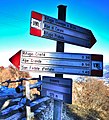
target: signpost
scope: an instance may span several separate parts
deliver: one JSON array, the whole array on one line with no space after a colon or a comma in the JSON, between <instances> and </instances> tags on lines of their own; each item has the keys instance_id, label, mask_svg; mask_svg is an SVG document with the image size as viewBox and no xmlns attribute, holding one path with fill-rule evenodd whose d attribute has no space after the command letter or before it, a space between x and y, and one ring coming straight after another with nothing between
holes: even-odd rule
<instances>
[{"instance_id":1,"label":"signpost","mask_svg":"<svg viewBox=\"0 0 109 120\"><path fill-rule=\"evenodd\" d=\"M31 16L31 21L30 34L32 35L41 37L57 41L65 42L66 43L78 45L84 47L90 48L95 44L96 40L92 32L91 31L91 30L86 29L72 24L59 19L57 19L50 17L46 15L45 15L32 11Z\"/></svg>"},{"instance_id":2,"label":"signpost","mask_svg":"<svg viewBox=\"0 0 109 120\"><path fill-rule=\"evenodd\" d=\"M10 58L10 62L11 62L21 71L29 71L42 72L46 72L60 74L68 74L77 75L94 76L99 76L99 77L103 75L103 57L102 55L92 54L86 54L72 53L54 52L39 52L31 51L19 50L15 55Z\"/></svg>"},{"instance_id":3,"label":"signpost","mask_svg":"<svg viewBox=\"0 0 109 120\"><path fill-rule=\"evenodd\" d=\"M55 73L55 77L48 77L44 76L43 78L42 89L42 93L41 91L42 96L49 96L53 98L54 98L54 107L53 120L62 120L61 115L62 111L63 101L67 103L72 103L72 80L63 78L63 74L79 75L90 76L95 76L102 77L103 75L103 55L91 54L68 53L64 53L64 43L67 43L80 46L82 47L91 48L96 42L96 40L91 30L89 30L67 22L65 22L66 18L66 6L60 5L58 7L58 19L33 11L32 10L31 17L30 34L36 36L53 40L57 41L56 52L43 52L29 51L21 50L19 51L9 59L11 63L17 67L20 71L33 71L38 72Z\"/></svg>"},{"instance_id":4,"label":"signpost","mask_svg":"<svg viewBox=\"0 0 109 120\"><path fill-rule=\"evenodd\" d=\"M48 96L56 100L60 100L66 103L71 104L72 104L72 79L67 78L63 78L51 77L43 76L42 79L42 89L41 96Z\"/></svg>"},{"instance_id":5,"label":"signpost","mask_svg":"<svg viewBox=\"0 0 109 120\"><path fill-rule=\"evenodd\" d=\"M53 115L53 119L56 120L57 119L58 120L62 120L62 116L61 118L62 114L63 106L63 101L61 100L54 100L54 106ZM60 5L58 7L58 19L64 21L66 21L66 6ZM64 42L60 41L57 41L56 48L56 52L64 52ZM55 77L62 78L63 78L63 74L55 74Z\"/></svg>"}]
</instances>

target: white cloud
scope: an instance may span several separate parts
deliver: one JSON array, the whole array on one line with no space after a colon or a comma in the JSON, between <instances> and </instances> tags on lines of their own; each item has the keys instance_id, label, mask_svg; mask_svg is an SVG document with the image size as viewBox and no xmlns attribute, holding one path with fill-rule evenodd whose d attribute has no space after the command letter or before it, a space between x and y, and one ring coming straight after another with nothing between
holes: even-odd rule
<instances>
[{"instance_id":1,"label":"white cloud","mask_svg":"<svg viewBox=\"0 0 109 120\"><path fill-rule=\"evenodd\" d=\"M10 64L9 58L10 58L18 51L14 51L10 50L12 51L0 51L0 66L8 67L11 63Z\"/></svg>"}]
</instances>

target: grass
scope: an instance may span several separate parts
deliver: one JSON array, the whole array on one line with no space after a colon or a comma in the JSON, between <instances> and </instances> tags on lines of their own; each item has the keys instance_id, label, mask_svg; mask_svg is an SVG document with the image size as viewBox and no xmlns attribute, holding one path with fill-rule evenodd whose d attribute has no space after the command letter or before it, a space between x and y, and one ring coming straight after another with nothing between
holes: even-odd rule
<instances>
[{"instance_id":1,"label":"grass","mask_svg":"<svg viewBox=\"0 0 109 120\"><path fill-rule=\"evenodd\" d=\"M74 120L109 120L109 111L99 111L92 109L84 108L75 104L70 104L72 105L67 104L67 113L69 116L73 116Z\"/></svg>"}]
</instances>

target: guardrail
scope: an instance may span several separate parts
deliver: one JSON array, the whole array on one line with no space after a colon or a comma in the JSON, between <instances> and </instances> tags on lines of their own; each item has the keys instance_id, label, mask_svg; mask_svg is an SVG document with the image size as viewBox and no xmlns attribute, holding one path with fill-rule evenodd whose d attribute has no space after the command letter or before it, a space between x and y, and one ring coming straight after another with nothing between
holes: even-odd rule
<instances>
[{"instance_id":1,"label":"guardrail","mask_svg":"<svg viewBox=\"0 0 109 120\"><path fill-rule=\"evenodd\" d=\"M22 78L18 80L15 81L7 80L6 81L1 83L1 84L8 83L8 85L6 86L1 86L0 84L0 120L26 120L30 120L36 116L36 115L42 111L44 111L47 106L43 103L49 100L51 99L47 97L42 97L39 95L35 94L32 96L31 97L30 90L30 89L37 88L41 93L41 88L42 82L40 77L38 78L32 78L28 79ZM9 84L14 82L20 82L20 84L15 88L8 88ZM36 80L39 81L34 84L31 84L28 82L32 80ZM25 85L23 85L23 81L25 81Z\"/></svg>"}]
</instances>

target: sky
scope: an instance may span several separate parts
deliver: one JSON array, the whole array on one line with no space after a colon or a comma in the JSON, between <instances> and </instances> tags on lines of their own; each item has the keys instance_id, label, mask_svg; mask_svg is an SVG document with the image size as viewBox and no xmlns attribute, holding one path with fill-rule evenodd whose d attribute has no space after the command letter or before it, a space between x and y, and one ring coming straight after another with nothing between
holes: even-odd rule
<instances>
[{"instance_id":1,"label":"sky","mask_svg":"<svg viewBox=\"0 0 109 120\"><path fill-rule=\"evenodd\" d=\"M97 41L91 49L65 43L65 52L78 53L99 54L103 54L104 58L104 63L109 63L109 0L1 0L0 3L0 66L3 66L2 65L6 67L12 63L9 62L9 58L15 54L17 52L22 49L24 50L39 51L55 52L56 50L56 41L51 40L38 37L30 35L30 24L31 12L32 10L55 18L58 18L58 10L57 6L59 5L63 5L67 6L66 17L66 22L68 22L79 26L85 28L90 29L93 33Z\"/></svg>"}]
</instances>

